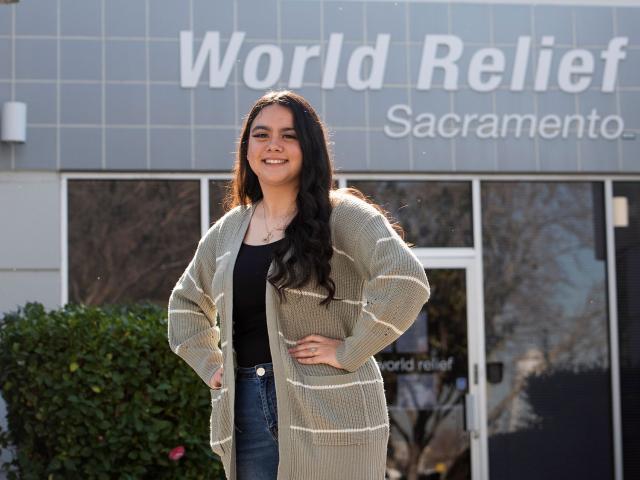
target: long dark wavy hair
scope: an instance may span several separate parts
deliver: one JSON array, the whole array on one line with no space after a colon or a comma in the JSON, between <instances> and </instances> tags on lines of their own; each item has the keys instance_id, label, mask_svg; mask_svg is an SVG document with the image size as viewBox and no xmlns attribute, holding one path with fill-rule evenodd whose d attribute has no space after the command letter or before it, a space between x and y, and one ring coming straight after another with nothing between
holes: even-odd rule
<instances>
[{"instance_id":1,"label":"long dark wavy hair","mask_svg":"<svg viewBox=\"0 0 640 480\"><path fill-rule=\"evenodd\" d=\"M250 129L254 120L265 107L276 104L288 108L293 114L294 126L302 153L302 166L300 174L299 189L296 200L297 213L285 229L284 240L273 248L273 258L275 265L274 273L267 279L277 290L282 302L285 288L301 288L314 276L317 284L326 289L329 295L319 303L328 307L335 296L335 284L330 276L333 251L329 221L332 208L329 192L334 188L333 165L329 147L327 129L314 109L304 97L290 90L269 91L256 101L244 119L233 169L233 178L229 184L223 207L227 211L239 205L253 204L264 197L258 179L250 167L247 156ZM368 202L387 217L395 230L404 238L404 233L401 226L392 220L387 212L355 188L340 189ZM283 256L291 248L292 254L286 261Z\"/></svg>"}]
</instances>

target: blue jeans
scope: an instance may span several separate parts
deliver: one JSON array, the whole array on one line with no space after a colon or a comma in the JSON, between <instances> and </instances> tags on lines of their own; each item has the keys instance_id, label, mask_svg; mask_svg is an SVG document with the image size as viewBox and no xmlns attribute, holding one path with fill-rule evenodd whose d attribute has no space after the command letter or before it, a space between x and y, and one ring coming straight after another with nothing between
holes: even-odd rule
<instances>
[{"instance_id":1,"label":"blue jeans","mask_svg":"<svg viewBox=\"0 0 640 480\"><path fill-rule=\"evenodd\" d=\"M277 429L277 410L275 386L272 363L264 363L249 367L238 367L236 374L235 407L236 461L237 480L276 480L279 458L278 454Z\"/></svg>"}]
</instances>

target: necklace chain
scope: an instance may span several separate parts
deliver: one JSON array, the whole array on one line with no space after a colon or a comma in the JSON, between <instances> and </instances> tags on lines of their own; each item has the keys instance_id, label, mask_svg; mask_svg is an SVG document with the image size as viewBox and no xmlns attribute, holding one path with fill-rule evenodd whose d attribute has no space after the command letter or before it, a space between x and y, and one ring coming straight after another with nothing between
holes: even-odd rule
<instances>
[{"instance_id":1,"label":"necklace chain","mask_svg":"<svg viewBox=\"0 0 640 480\"><path fill-rule=\"evenodd\" d=\"M279 228L275 226L271 231L268 227L266 219L266 210L263 201L262 205L263 209L263 219L266 231L267 231L267 235L264 237L262 239L264 243L269 243L273 235L273 230L284 230L289 221L286 221L280 224ZM294 209L294 211L285 216L279 218L284 218L288 220L293 214L297 211Z\"/></svg>"}]
</instances>

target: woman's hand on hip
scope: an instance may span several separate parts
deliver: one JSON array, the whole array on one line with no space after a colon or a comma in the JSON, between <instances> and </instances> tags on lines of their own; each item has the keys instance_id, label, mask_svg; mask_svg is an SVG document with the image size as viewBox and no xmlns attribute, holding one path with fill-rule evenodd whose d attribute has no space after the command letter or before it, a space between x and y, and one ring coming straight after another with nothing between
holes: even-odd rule
<instances>
[{"instance_id":1,"label":"woman's hand on hip","mask_svg":"<svg viewBox=\"0 0 640 480\"><path fill-rule=\"evenodd\" d=\"M344 342L341 340L330 338L315 334L311 334L297 341L295 346L289 348L289 354L303 364L319 364L321 363L330 365L336 368L343 368L336 358L336 349Z\"/></svg>"}]
</instances>

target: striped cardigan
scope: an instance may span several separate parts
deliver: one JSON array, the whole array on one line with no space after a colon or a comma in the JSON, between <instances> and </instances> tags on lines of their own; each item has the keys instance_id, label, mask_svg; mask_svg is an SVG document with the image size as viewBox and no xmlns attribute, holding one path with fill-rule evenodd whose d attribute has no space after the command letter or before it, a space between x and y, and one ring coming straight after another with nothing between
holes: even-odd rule
<instances>
[{"instance_id":1,"label":"striped cardigan","mask_svg":"<svg viewBox=\"0 0 640 480\"><path fill-rule=\"evenodd\" d=\"M277 477L281 480L368 480L384 478L389 427L389 420L381 374L373 355L395 340L411 325L431 293L423 266L390 225L386 218L371 205L346 192L334 191L331 196L333 206L330 221L332 245L331 276L336 285L335 299L327 307L318 305L327 292L313 280L302 289L287 289L285 302L280 304L275 288L267 282L266 307L269 341L274 371L278 409L278 435L280 458ZM170 294L168 316L168 337L170 348L190 365L207 385L217 369L224 364L222 389L211 389L210 446L221 458L228 479L235 480L234 419L234 369L237 365L231 332L234 263L256 205L237 206L216 221L200 241L193 258ZM311 365L298 363L287 351L294 342L310 333L345 340L336 353L343 370L324 364Z\"/></svg>"}]
</instances>

